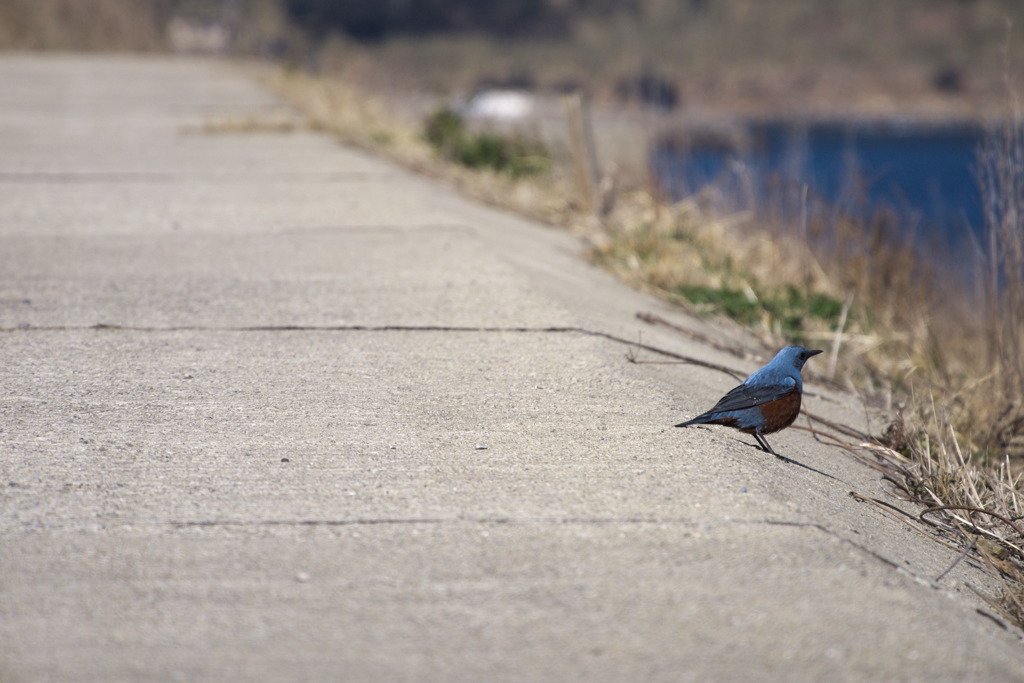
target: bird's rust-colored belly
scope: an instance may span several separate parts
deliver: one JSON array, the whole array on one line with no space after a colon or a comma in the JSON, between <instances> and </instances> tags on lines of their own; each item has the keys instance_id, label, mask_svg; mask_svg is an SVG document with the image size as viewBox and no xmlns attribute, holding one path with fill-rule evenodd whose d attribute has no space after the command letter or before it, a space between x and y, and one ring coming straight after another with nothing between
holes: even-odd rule
<instances>
[{"instance_id":1,"label":"bird's rust-colored belly","mask_svg":"<svg viewBox=\"0 0 1024 683\"><path fill-rule=\"evenodd\" d=\"M791 425L799 414L801 403L801 392L795 388L792 392L783 398L760 405L759 407L765 422L762 434L770 434L783 429Z\"/></svg>"}]
</instances>

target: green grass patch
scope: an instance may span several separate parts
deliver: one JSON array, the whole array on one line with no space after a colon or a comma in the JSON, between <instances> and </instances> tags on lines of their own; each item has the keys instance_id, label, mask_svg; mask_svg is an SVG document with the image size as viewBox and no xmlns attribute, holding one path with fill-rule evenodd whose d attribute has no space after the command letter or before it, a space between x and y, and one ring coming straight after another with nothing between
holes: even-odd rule
<instances>
[{"instance_id":1,"label":"green grass patch","mask_svg":"<svg viewBox=\"0 0 1024 683\"><path fill-rule=\"evenodd\" d=\"M751 326L761 322L777 328L784 337L798 343L806 341L804 334L808 330L825 326L834 330L841 313L843 302L826 294L814 293L807 295L794 286L789 285L779 291L758 293L753 290L743 290L728 286L714 287L682 284L677 286L675 291L693 304L711 313L726 315L742 325Z\"/></svg>"},{"instance_id":2,"label":"green grass patch","mask_svg":"<svg viewBox=\"0 0 1024 683\"><path fill-rule=\"evenodd\" d=\"M750 297L740 290L725 286L716 288L704 286L683 284L676 287L676 291L693 304L707 311L725 315L743 324L752 325L758 318L763 309L760 300Z\"/></svg>"},{"instance_id":3,"label":"green grass patch","mask_svg":"<svg viewBox=\"0 0 1024 683\"><path fill-rule=\"evenodd\" d=\"M488 169L517 178L542 174L551 167L551 155L544 145L538 141L518 136L509 137L489 132L476 133L468 130L462 118L449 108L442 108L430 115L424 123L424 138L444 158L472 169Z\"/></svg>"}]
</instances>

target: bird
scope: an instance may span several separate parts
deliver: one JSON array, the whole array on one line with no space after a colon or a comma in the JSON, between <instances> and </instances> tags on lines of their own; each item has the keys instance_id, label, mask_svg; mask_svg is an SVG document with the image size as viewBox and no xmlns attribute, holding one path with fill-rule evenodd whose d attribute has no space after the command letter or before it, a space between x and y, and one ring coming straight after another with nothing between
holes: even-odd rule
<instances>
[{"instance_id":1,"label":"bird","mask_svg":"<svg viewBox=\"0 0 1024 683\"><path fill-rule=\"evenodd\" d=\"M798 345L791 345L780 350L770 362L752 374L741 384L730 391L710 410L690 420L680 423L675 427L686 427L699 424L717 424L735 428L754 437L761 449L783 460L788 460L775 452L765 439L765 435L777 432L791 425L799 414L802 394L801 369L809 358L823 351L811 350Z\"/></svg>"}]
</instances>

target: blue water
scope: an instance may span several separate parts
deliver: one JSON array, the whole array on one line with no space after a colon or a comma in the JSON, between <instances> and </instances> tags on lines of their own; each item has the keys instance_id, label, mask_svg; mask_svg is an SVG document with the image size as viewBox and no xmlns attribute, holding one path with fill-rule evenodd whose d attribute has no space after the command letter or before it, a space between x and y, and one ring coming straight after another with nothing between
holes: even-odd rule
<instances>
[{"instance_id":1,"label":"blue water","mask_svg":"<svg viewBox=\"0 0 1024 683\"><path fill-rule=\"evenodd\" d=\"M882 208L894 213L904 228L929 241L957 249L980 235L983 223L981 195L977 178L977 151L985 133L979 128L966 126L925 126L905 124L821 124L751 123L744 149L731 149L724 144L692 145L685 151L666 144L656 149L651 160L663 190L677 200L712 184L737 203L733 208L779 207L794 196L866 219Z\"/></svg>"}]
</instances>

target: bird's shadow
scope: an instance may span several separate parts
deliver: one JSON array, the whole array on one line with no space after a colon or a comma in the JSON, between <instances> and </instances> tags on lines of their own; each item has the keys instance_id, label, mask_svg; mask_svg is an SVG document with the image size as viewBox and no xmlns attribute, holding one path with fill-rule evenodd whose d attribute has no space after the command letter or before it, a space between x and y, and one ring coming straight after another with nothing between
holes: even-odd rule
<instances>
[{"instance_id":1,"label":"bird's shadow","mask_svg":"<svg viewBox=\"0 0 1024 683\"><path fill-rule=\"evenodd\" d=\"M772 455L783 462L803 468L830 479L834 481L841 482L838 478L813 467L779 454L767 453L759 446L739 439L735 440L762 453L766 453L767 455Z\"/></svg>"},{"instance_id":2,"label":"bird's shadow","mask_svg":"<svg viewBox=\"0 0 1024 683\"><path fill-rule=\"evenodd\" d=\"M836 477L815 468L782 455L767 452L762 449L760 445L752 444L739 438L729 437L737 442L767 455L772 455L782 461L805 469L837 482L845 483ZM702 425L697 425L698 428L707 429Z\"/></svg>"}]
</instances>

